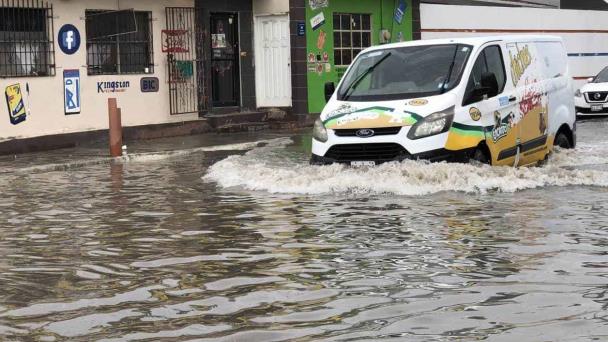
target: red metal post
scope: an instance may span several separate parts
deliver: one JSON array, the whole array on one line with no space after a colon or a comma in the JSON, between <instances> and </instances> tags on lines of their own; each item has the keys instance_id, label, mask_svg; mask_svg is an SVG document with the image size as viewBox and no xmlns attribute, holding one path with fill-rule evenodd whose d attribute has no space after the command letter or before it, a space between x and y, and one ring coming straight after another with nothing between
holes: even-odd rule
<instances>
[{"instance_id":1,"label":"red metal post","mask_svg":"<svg viewBox=\"0 0 608 342\"><path fill-rule=\"evenodd\" d=\"M109 133L110 155L113 157L118 157L122 155L122 136L121 113L121 109L117 107L117 102L115 98L109 98L108 101L109 127Z\"/></svg>"}]
</instances>

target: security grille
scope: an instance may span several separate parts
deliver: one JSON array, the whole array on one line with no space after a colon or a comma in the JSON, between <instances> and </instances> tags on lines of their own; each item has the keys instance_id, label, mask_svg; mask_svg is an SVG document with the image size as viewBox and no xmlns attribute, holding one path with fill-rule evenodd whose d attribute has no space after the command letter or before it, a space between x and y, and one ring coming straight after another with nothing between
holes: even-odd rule
<instances>
[{"instance_id":1,"label":"security grille","mask_svg":"<svg viewBox=\"0 0 608 342\"><path fill-rule=\"evenodd\" d=\"M18 77L51 76L55 75L53 19L53 7L47 2L32 0L0 0L0 77Z\"/></svg>"},{"instance_id":2,"label":"security grille","mask_svg":"<svg viewBox=\"0 0 608 342\"><path fill-rule=\"evenodd\" d=\"M154 72L152 37L152 12L126 10L117 11L86 10L87 59L88 75L138 74L150 73Z\"/></svg>"},{"instance_id":3,"label":"security grille","mask_svg":"<svg viewBox=\"0 0 608 342\"><path fill-rule=\"evenodd\" d=\"M206 110L206 96L203 78L203 60L198 58L202 55L203 31L198 23L202 17L201 11L195 8L187 7L167 7L166 12L166 25L167 29L163 31L163 36L162 40L163 50L167 55L169 88L170 104L170 114L177 114L194 113Z\"/></svg>"}]
</instances>

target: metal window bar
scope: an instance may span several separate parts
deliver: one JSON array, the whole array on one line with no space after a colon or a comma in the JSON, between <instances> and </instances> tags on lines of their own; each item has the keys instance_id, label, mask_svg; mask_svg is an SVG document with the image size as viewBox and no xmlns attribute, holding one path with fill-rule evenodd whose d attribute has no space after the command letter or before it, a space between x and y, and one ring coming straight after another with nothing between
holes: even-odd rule
<instances>
[{"instance_id":1,"label":"metal window bar","mask_svg":"<svg viewBox=\"0 0 608 342\"><path fill-rule=\"evenodd\" d=\"M363 49L371 46L372 34L371 14L360 14L336 13L333 18L334 26L334 62L336 67L343 66L348 66ZM353 28L352 24L355 17L359 17L359 27ZM345 42L342 38L343 33L347 35L349 41ZM370 29L364 29L363 24L365 21ZM358 44L355 46L355 36L357 37ZM348 29L344 28L347 24Z\"/></svg>"},{"instance_id":2,"label":"metal window bar","mask_svg":"<svg viewBox=\"0 0 608 342\"><path fill-rule=\"evenodd\" d=\"M53 6L47 2L38 0L0 0L0 77L32 77L55 76L54 34L53 21Z\"/></svg>"},{"instance_id":3,"label":"metal window bar","mask_svg":"<svg viewBox=\"0 0 608 342\"><path fill-rule=\"evenodd\" d=\"M99 37L99 30L104 28L96 27L91 20L87 20L86 24L87 42L87 67L89 75L139 74L154 73L153 43L152 13L145 11L134 11L137 29L135 32ZM85 14L87 18L108 11L98 10L87 10ZM118 22L119 26L125 24Z\"/></svg>"},{"instance_id":4,"label":"metal window bar","mask_svg":"<svg viewBox=\"0 0 608 342\"><path fill-rule=\"evenodd\" d=\"M202 27L197 22L202 17L199 9L188 7L168 7L165 9L167 30L163 36L163 44L169 46L167 53L167 68L169 87L170 111L171 115L202 112L206 110L206 89L203 82L204 66L201 58L203 35Z\"/></svg>"}]
</instances>

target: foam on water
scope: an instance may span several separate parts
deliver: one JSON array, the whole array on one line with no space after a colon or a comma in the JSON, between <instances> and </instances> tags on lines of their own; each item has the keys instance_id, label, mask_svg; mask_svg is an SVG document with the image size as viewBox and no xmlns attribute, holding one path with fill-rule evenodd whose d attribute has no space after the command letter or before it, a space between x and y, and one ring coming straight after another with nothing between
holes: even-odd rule
<instances>
[{"instance_id":1,"label":"foam on water","mask_svg":"<svg viewBox=\"0 0 608 342\"><path fill-rule=\"evenodd\" d=\"M471 193L502 192L514 192L522 190L548 186L568 186L575 185L608 187L608 172L597 168L579 168L583 165L595 165L606 166L608 162L608 144L582 145L574 151L556 151L548 164L542 167L493 167L482 165L447 163L431 163L423 161L406 161L399 163L389 163L370 168L353 168L341 165L319 166L310 166L302 157L295 159L285 150L286 142L283 141L263 147L258 147L241 156L233 155L213 165L203 177L205 181L216 182L220 187L227 188L235 187L273 193L318 194L341 193L353 193L390 194L414 196L430 194L445 191L454 191Z\"/></svg>"}]
</instances>

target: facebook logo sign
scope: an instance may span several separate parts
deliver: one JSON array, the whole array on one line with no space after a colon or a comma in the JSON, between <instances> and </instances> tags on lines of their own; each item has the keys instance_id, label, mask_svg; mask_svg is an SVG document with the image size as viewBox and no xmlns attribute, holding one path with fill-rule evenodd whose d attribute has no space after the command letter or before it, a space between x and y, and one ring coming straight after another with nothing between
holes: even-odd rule
<instances>
[{"instance_id":1,"label":"facebook logo sign","mask_svg":"<svg viewBox=\"0 0 608 342\"><path fill-rule=\"evenodd\" d=\"M69 55L73 54L77 52L80 46L81 40L80 34L77 28L71 24L67 24L62 26L58 34L58 43L60 48L64 53Z\"/></svg>"}]
</instances>

